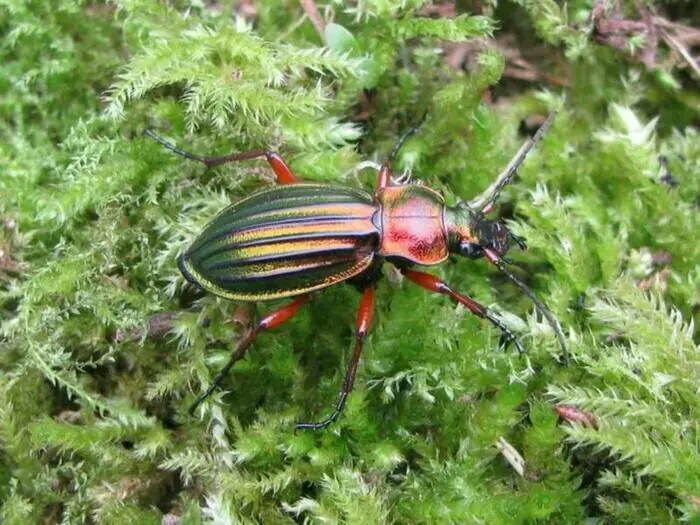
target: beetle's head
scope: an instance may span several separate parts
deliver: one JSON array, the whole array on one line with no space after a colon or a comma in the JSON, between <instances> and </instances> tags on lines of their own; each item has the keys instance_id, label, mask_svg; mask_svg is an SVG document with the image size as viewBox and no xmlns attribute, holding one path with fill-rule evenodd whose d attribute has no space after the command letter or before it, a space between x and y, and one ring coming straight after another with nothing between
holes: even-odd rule
<instances>
[{"instance_id":1,"label":"beetle's head","mask_svg":"<svg viewBox=\"0 0 700 525\"><path fill-rule=\"evenodd\" d=\"M533 302L536 308L547 320L553 329L558 339L563 352L564 361L568 361L568 352L562 331L557 321L544 303L537 298L532 290L528 287L507 268L508 261L504 256L509 249L512 240L522 249L526 247L523 239L511 233L503 223L486 219L483 211L474 211L465 203L460 202L457 206L445 209L445 219L449 240L450 252L474 259L484 257L501 271L505 276L519 287Z\"/></svg>"},{"instance_id":2,"label":"beetle's head","mask_svg":"<svg viewBox=\"0 0 700 525\"><path fill-rule=\"evenodd\" d=\"M523 240L512 234L502 222L487 219L482 213L472 210L464 203L459 203L456 207L447 209L446 219L451 252L473 259L483 258L487 250L501 257L507 253L513 240L524 249Z\"/></svg>"}]
</instances>

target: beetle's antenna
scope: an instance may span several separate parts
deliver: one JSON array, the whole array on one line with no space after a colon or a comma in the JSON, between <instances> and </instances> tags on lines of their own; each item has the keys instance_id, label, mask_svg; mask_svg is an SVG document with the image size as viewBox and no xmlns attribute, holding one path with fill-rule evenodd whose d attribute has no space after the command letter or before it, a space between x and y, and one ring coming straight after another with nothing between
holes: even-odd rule
<instances>
[{"instance_id":1,"label":"beetle's antenna","mask_svg":"<svg viewBox=\"0 0 700 525\"><path fill-rule=\"evenodd\" d=\"M489 248L485 248L484 253L487 259L491 262L526 294L532 301L535 305L537 310L545 317L555 333L562 350L563 359L563 363L569 365L569 353L565 341L563 332L558 322L552 313L540 299L535 295L533 291L508 270L505 263L501 257Z\"/></svg>"},{"instance_id":2,"label":"beetle's antenna","mask_svg":"<svg viewBox=\"0 0 700 525\"><path fill-rule=\"evenodd\" d=\"M521 147L518 152L505 169L484 193L469 203L470 208L479 210L484 214L489 213L497 201L504 187L512 181L518 169L532 149L534 148L551 126L557 113L553 111L540 127L532 138L528 139Z\"/></svg>"}]
</instances>

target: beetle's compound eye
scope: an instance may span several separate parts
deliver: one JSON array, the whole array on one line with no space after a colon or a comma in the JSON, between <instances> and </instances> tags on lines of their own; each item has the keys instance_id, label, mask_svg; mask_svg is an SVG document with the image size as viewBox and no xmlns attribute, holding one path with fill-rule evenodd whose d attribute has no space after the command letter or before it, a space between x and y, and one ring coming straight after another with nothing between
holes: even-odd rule
<instances>
[{"instance_id":1,"label":"beetle's compound eye","mask_svg":"<svg viewBox=\"0 0 700 525\"><path fill-rule=\"evenodd\" d=\"M460 243L460 254L471 259L476 259L481 258L484 254L482 246L475 243L465 242Z\"/></svg>"}]
</instances>

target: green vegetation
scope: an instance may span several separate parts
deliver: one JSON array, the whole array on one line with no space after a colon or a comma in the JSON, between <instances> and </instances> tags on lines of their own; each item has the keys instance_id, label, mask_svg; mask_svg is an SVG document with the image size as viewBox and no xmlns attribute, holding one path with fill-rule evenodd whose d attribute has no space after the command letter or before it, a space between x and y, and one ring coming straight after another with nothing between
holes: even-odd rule
<instances>
[{"instance_id":1,"label":"green vegetation","mask_svg":"<svg viewBox=\"0 0 700 525\"><path fill-rule=\"evenodd\" d=\"M693 2L623 2L620 11L584 0L439 3L378 0L316 2L324 38L299 3L286 0L233 2L129 0L0 0L0 521L7 523L320 523L664 523L700 520L700 353L695 328L700 310L700 150L698 78L679 48L700 11ZM521 337L529 353L498 352L498 332L444 298L387 278L379 286L377 316L346 411L328 431L292 433L294 421L323 418L334 404L350 354L359 293L350 286L331 287L285 327L264 335L195 418L186 408L209 383L243 333L246 316L240 305L211 296L197 297L176 269L175 257L222 206L274 181L266 163L257 160L209 169L173 154L142 135L150 126L192 152L211 154L276 146L302 178L371 188L377 175L360 163L384 159L400 133L429 114L420 132L407 142L395 166L445 193L449 201L474 198L505 167L537 120L555 109L559 113L552 129L525 164L497 210L528 243L528 252L512 251L513 269L546 301L564 328L574 360L568 368L557 363L557 339L526 298L485 261L454 260L432 271L497 311ZM649 30L614 31L620 20L647 21ZM514 449L526 462L521 474L507 461ZM278 305L259 304L260 313Z\"/></svg>"}]
</instances>

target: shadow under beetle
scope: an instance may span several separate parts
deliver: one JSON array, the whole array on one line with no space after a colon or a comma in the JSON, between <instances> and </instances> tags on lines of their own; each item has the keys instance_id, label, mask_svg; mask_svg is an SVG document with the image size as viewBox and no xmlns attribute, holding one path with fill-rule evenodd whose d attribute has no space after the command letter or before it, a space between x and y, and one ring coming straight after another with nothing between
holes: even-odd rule
<instances>
[{"instance_id":1,"label":"shadow under beetle","mask_svg":"<svg viewBox=\"0 0 700 525\"><path fill-rule=\"evenodd\" d=\"M375 288L383 261L393 262L407 279L429 291L444 294L500 329L507 342L513 342L521 352L523 347L515 336L490 310L431 274L412 269L413 265L428 266L443 263L451 253L474 259L485 257L521 289L553 328L563 352L562 360L568 362L568 352L561 328L552 314L530 289L508 270L504 256L513 240L524 249L524 241L513 235L503 223L485 218L530 151L553 122L553 113L532 138L525 142L508 166L482 196L469 203L460 202L454 207L447 207L440 193L421 185L396 183L392 177L392 161L402 144L416 129L403 135L379 170L377 185L373 195L361 189L325 184L301 183L278 153L261 150L216 157L203 157L181 150L148 130L146 134L179 155L211 167L230 162L264 157L272 167L280 186L260 191L222 210L178 259L179 268L187 280L221 297L243 301L260 301L294 297L291 303L265 316L239 343L228 362L190 408L190 414L213 392L235 363L242 358L261 332L278 326L290 319L310 300L310 293L343 281L355 282L363 290L356 326L356 343L335 408L327 418L317 423L298 423L296 429L322 429L338 418L352 389L364 341L372 325L375 303Z\"/></svg>"}]
</instances>

